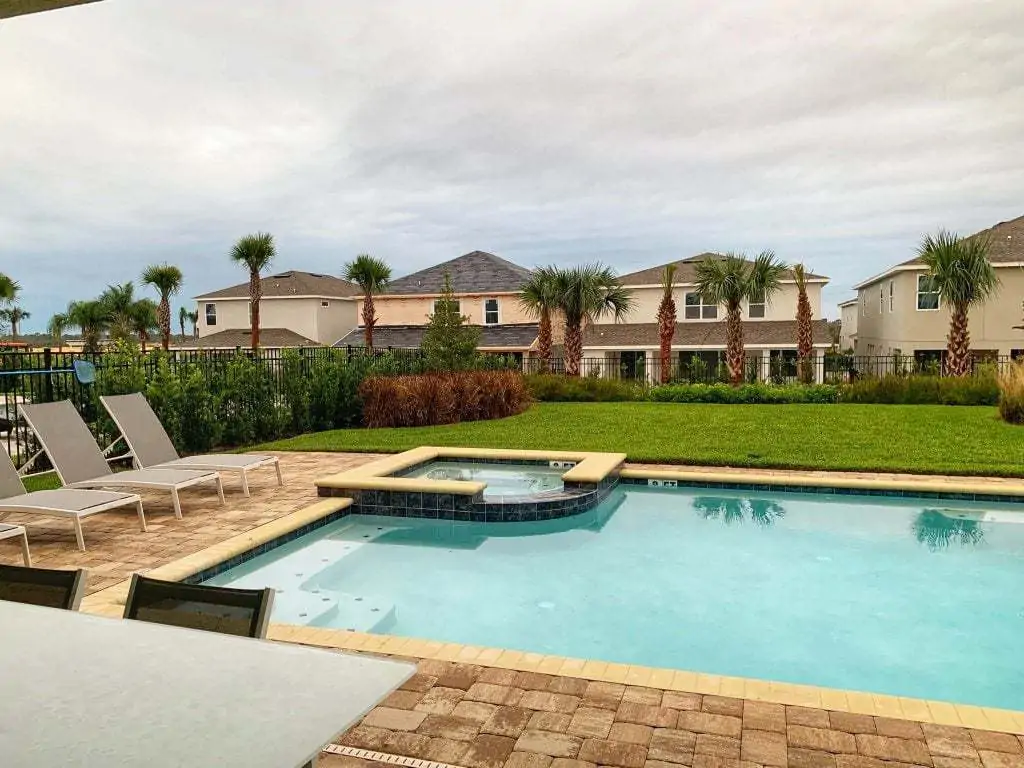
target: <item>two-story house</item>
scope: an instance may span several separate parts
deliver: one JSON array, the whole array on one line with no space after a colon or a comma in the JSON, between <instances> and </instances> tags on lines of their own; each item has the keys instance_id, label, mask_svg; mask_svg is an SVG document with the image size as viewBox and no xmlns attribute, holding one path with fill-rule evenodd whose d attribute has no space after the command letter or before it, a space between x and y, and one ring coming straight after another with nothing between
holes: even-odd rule
<instances>
[{"instance_id":1,"label":"two-story house","mask_svg":"<svg viewBox=\"0 0 1024 768\"><path fill-rule=\"evenodd\" d=\"M445 275L449 276L461 314L468 318L469 323L481 329L479 348L482 352L525 355L535 346L538 330L537 320L521 307L518 300L518 291L529 275L529 270L492 254L481 251L474 251L394 280L383 294L374 296L374 306L377 319L373 343L376 348L419 348L431 314L442 293ZM335 346L363 346L365 330L360 326L339 340ZM357 317L362 321L362 301L357 299Z\"/></svg>"},{"instance_id":2,"label":"two-story house","mask_svg":"<svg viewBox=\"0 0 1024 768\"><path fill-rule=\"evenodd\" d=\"M328 275L290 270L261 279L262 295L260 303L261 346L268 348L332 345L356 327L357 296L361 293L359 288L350 282ZM249 284L246 282L195 297L200 320L197 327L199 338L182 346L205 348L226 348L249 346L251 321Z\"/></svg>"},{"instance_id":3,"label":"two-story house","mask_svg":"<svg viewBox=\"0 0 1024 768\"><path fill-rule=\"evenodd\" d=\"M634 308L622 322L604 317L584 331L584 373L598 369L616 370L625 375L637 375L640 371L653 372L658 364L660 341L656 314L663 295L662 280L666 264L623 275L620 279L633 292ZM682 372L696 361L707 370L715 371L724 358L726 343L725 308L704 301L695 286L697 266L704 259L723 258L717 253L704 253L676 262L673 294L677 308L677 322L673 339L673 367ZM744 337L749 366L761 365L760 377L770 376L772 360L795 373L797 338L796 324L797 288L791 272L786 272L781 290L768 300L743 305ZM813 337L816 354L821 356L831 343L826 320L822 316L821 291L829 278L811 273L807 290L813 313Z\"/></svg>"},{"instance_id":4,"label":"two-story house","mask_svg":"<svg viewBox=\"0 0 1024 768\"><path fill-rule=\"evenodd\" d=\"M844 352L856 349L859 309L859 299L855 297L839 303L841 329L840 334L840 350Z\"/></svg>"},{"instance_id":5,"label":"two-story house","mask_svg":"<svg viewBox=\"0 0 1024 768\"><path fill-rule=\"evenodd\" d=\"M911 355L919 364L940 359L945 349L950 320L949 308L943 305L920 258L913 258L892 267L856 285L858 314L855 353L861 356ZM1000 280L1000 285L995 295L983 304L972 309L968 316L972 347L978 357L1017 356L1024 354L1024 331L1020 330L1024 287L1024 216L997 225L970 236L987 238L990 244L989 256Z\"/></svg>"}]
</instances>

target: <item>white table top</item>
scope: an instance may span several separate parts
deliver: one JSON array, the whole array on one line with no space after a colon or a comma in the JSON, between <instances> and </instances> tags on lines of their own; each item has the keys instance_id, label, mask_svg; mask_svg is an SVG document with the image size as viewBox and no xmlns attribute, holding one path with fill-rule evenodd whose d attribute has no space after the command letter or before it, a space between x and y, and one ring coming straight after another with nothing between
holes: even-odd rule
<instances>
[{"instance_id":1,"label":"white table top","mask_svg":"<svg viewBox=\"0 0 1024 768\"><path fill-rule=\"evenodd\" d=\"M288 768L302 765L414 672L413 664L132 621L127 621L0 601L0 767L11 768L50 766L174 768L212 766L256 768Z\"/></svg>"}]
</instances>

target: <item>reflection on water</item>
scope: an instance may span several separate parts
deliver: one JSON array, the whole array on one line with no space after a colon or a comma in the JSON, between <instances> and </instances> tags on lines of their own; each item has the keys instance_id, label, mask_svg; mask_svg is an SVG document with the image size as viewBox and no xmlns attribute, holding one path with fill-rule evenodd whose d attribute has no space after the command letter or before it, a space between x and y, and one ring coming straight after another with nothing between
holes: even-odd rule
<instances>
[{"instance_id":1,"label":"reflection on water","mask_svg":"<svg viewBox=\"0 0 1024 768\"><path fill-rule=\"evenodd\" d=\"M761 527L769 527L777 520L785 516L785 511L781 504L772 500L723 497L702 497L693 499L694 510L705 519L721 520L727 525L744 522L748 520Z\"/></svg>"},{"instance_id":2,"label":"reflection on water","mask_svg":"<svg viewBox=\"0 0 1024 768\"><path fill-rule=\"evenodd\" d=\"M984 531L980 526L978 520L965 517L951 517L937 509L924 509L913 521L911 529L917 541L933 552L956 545L963 547L976 546L984 542Z\"/></svg>"}]
</instances>

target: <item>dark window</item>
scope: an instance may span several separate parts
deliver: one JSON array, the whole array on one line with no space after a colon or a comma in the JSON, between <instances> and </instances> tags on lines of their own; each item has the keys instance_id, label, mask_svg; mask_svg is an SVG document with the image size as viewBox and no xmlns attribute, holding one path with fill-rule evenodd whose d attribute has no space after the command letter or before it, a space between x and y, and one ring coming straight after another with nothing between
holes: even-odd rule
<instances>
[{"instance_id":1,"label":"dark window","mask_svg":"<svg viewBox=\"0 0 1024 768\"><path fill-rule=\"evenodd\" d=\"M497 299L487 299L485 302L485 314L484 321L486 325L495 325L499 323L499 307Z\"/></svg>"},{"instance_id":2,"label":"dark window","mask_svg":"<svg viewBox=\"0 0 1024 768\"><path fill-rule=\"evenodd\" d=\"M926 275L919 275L917 285L917 310L938 310L940 305L938 287L933 277Z\"/></svg>"},{"instance_id":3,"label":"dark window","mask_svg":"<svg viewBox=\"0 0 1024 768\"><path fill-rule=\"evenodd\" d=\"M442 307L444 300L440 299L435 299L433 306L433 312L436 314ZM454 300L450 303L454 305L454 311L461 313L461 308L459 300Z\"/></svg>"},{"instance_id":4,"label":"dark window","mask_svg":"<svg viewBox=\"0 0 1024 768\"><path fill-rule=\"evenodd\" d=\"M687 319L717 319L717 309L716 305L705 302L699 293L686 293L684 299L684 317Z\"/></svg>"},{"instance_id":5,"label":"dark window","mask_svg":"<svg viewBox=\"0 0 1024 768\"><path fill-rule=\"evenodd\" d=\"M215 303L207 303L205 306L205 314L206 324L209 326L216 326L217 322L216 305Z\"/></svg>"},{"instance_id":6,"label":"dark window","mask_svg":"<svg viewBox=\"0 0 1024 768\"><path fill-rule=\"evenodd\" d=\"M749 303L748 308L748 316L753 319L764 318L766 311L766 304L764 296L754 296Z\"/></svg>"}]
</instances>

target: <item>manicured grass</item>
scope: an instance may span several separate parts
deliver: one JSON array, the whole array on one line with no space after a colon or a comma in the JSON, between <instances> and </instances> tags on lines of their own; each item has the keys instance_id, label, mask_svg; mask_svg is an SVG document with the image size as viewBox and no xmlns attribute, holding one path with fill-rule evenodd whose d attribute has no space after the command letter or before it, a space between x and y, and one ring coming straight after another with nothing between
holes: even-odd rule
<instances>
[{"instance_id":1,"label":"manicured grass","mask_svg":"<svg viewBox=\"0 0 1024 768\"><path fill-rule=\"evenodd\" d=\"M60 487L60 482L55 472L47 472L49 473L23 478L23 482L26 488L30 492L40 490L47 490Z\"/></svg>"},{"instance_id":2,"label":"manicured grass","mask_svg":"<svg viewBox=\"0 0 1024 768\"><path fill-rule=\"evenodd\" d=\"M539 403L522 415L501 420L422 428L390 429L350 429L308 434L272 443L263 448L282 450L396 452L423 445L610 451L626 453L630 461L730 466L1024 476L1024 428L1001 422L995 408L911 405L740 405L619 402L615 403Z\"/></svg>"}]
</instances>

